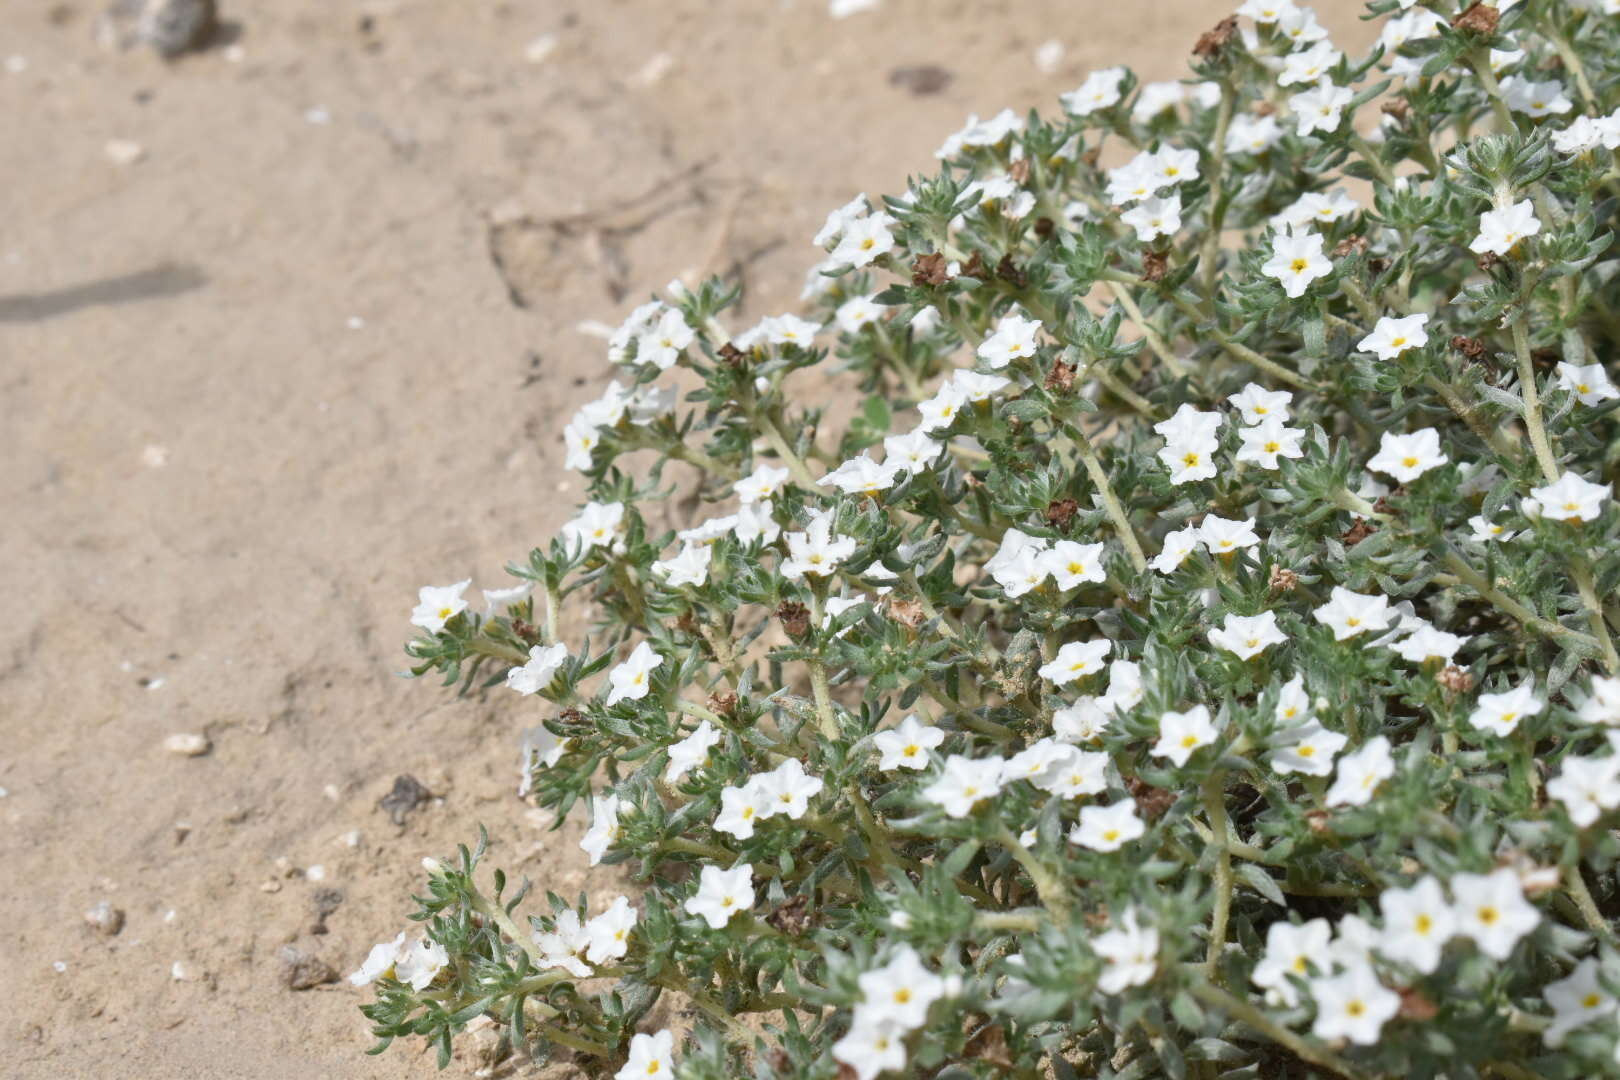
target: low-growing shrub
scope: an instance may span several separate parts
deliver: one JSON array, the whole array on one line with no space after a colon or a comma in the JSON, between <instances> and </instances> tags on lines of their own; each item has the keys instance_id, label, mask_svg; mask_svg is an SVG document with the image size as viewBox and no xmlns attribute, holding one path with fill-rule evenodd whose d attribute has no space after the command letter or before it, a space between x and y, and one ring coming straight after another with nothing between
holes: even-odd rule
<instances>
[{"instance_id":1,"label":"low-growing shrub","mask_svg":"<svg viewBox=\"0 0 1620 1080\"><path fill-rule=\"evenodd\" d=\"M589 478L589 503L476 609L461 584L422 589L411 670L466 689L532 697L538 726L525 739L523 788L541 807L589 816L583 849L638 884L606 910L486 873L479 850L429 864L415 936L379 945L353 979L378 989L365 1011L381 1041L423 1035L447 1061L455 1033L487 1014L522 1054L562 1053L618 1077L948 1076L1573 1078L1618 1075L1620 712L1617 392L1620 25L1615 0L1371 2L1382 33L1367 58L1344 56L1304 7L1250 0L1196 43L1189 82L1142 84L1118 67L1090 75L1055 116L975 118L939 150L940 171L888 200L857 198L828 216L804 313L728 327L736 293L717 280L638 307L610 343L619 378L565 428L568 464ZM676 533L656 523L701 501L717 515ZM644 1030L666 991L674 1030Z\"/></svg>"}]
</instances>

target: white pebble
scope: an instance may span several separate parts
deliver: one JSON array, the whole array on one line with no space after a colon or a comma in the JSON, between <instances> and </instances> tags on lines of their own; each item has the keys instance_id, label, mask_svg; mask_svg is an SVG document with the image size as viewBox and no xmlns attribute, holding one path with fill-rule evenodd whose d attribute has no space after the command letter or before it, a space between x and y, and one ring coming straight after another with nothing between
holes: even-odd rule
<instances>
[{"instance_id":1,"label":"white pebble","mask_svg":"<svg viewBox=\"0 0 1620 1080\"><path fill-rule=\"evenodd\" d=\"M305 871L305 876L308 880L315 881L325 880L326 872L324 865L316 864L308 867Z\"/></svg>"},{"instance_id":2,"label":"white pebble","mask_svg":"<svg viewBox=\"0 0 1620 1080\"><path fill-rule=\"evenodd\" d=\"M1065 54L1065 48L1062 42L1055 39L1050 39L1040 45L1036 50L1034 56L1034 63L1039 71L1049 74L1055 72L1062 62Z\"/></svg>"},{"instance_id":3,"label":"white pebble","mask_svg":"<svg viewBox=\"0 0 1620 1080\"><path fill-rule=\"evenodd\" d=\"M141 462L149 468L161 468L167 464L169 453L168 448L153 444L145 447L141 454ZM129 670L126 665L125 670Z\"/></svg>"},{"instance_id":4,"label":"white pebble","mask_svg":"<svg viewBox=\"0 0 1620 1080\"><path fill-rule=\"evenodd\" d=\"M171 976L174 981L185 981L191 977L189 970L179 961L175 961L171 967Z\"/></svg>"},{"instance_id":5,"label":"white pebble","mask_svg":"<svg viewBox=\"0 0 1620 1080\"><path fill-rule=\"evenodd\" d=\"M332 784L326 784L323 789L323 793L325 797L334 802L340 800L340 792L336 785Z\"/></svg>"},{"instance_id":6,"label":"white pebble","mask_svg":"<svg viewBox=\"0 0 1620 1080\"><path fill-rule=\"evenodd\" d=\"M177 919L177 911L174 909L169 909L165 914L163 918L164 923L171 924Z\"/></svg>"},{"instance_id":7,"label":"white pebble","mask_svg":"<svg viewBox=\"0 0 1620 1080\"><path fill-rule=\"evenodd\" d=\"M629 80L632 84L644 87L649 87L661 81L674 67L676 63L675 57L667 52L661 52L651 57Z\"/></svg>"},{"instance_id":8,"label":"white pebble","mask_svg":"<svg viewBox=\"0 0 1620 1080\"><path fill-rule=\"evenodd\" d=\"M361 842L362 834L360 830L352 830L343 834L336 838L336 842L340 843L350 848L358 848Z\"/></svg>"},{"instance_id":9,"label":"white pebble","mask_svg":"<svg viewBox=\"0 0 1620 1080\"><path fill-rule=\"evenodd\" d=\"M318 105L305 110L304 117L306 122L313 125L326 125L331 123L332 115L328 108L323 105Z\"/></svg>"},{"instance_id":10,"label":"white pebble","mask_svg":"<svg viewBox=\"0 0 1620 1080\"><path fill-rule=\"evenodd\" d=\"M5 67L8 72L14 74L20 74L26 71L29 65L27 58L20 55L10 55L5 62Z\"/></svg>"},{"instance_id":11,"label":"white pebble","mask_svg":"<svg viewBox=\"0 0 1620 1080\"><path fill-rule=\"evenodd\" d=\"M552 33L543 33L530 42L525 51L525 58L529 63L539 64L544 62L555 50L558 43L556 35Z\"/></svg>"},{"instance_id":12,"label":"white pebble","mask_svg":"<svg viewBox=\"0 0 1620 1080\"><path fill-rule=\"evenodd\" d=\"M880 5L880 0L830 0L829 13L834 19L840 19L858 13L876 9Z\"/></svg>"},{"instance_id":13,"label":"white pebble","mask_svg":"<svg viewBox=\"0 0 1620 1080\"><path fill-rule=\"evenodd\" d=\"M67 970L67 966L65 962L59 960L52 963L52 967L59 973L65 973Z\"/></svg>"},{"instance_id":14,"label":"white pebble","mask_svg":"<svg viewBox=\"0 0 1620 1080\"><path fill-rule=\"evenodd\" d=\"M166 684L166 678L159 676L149 679L144 686L150 691L159 689Z\"/></svg>"},{"instance_id":15,"label":"white pebble","mask_svg":"<svg viewBox=\"0 0 1620 1080\"><path fill-rule=\"evenodd\" d=\"M352 330L359 330L364 328L366 324L364 318L357 316L350 316L347 320L347 326Z\"/></svg>"},{"instance_id":16,"label":"white pebble","mask_svg":"<svg viewBox=\"0 0 1620 1080\"><path fill-rule=\"evenodd\" d=\"M207 737L200 734L188 733L177 733L171 735L164 740L164 748L169 752L177 755L193 757L205 754L211 749L211 744Z\"/></svg>"},{"instance_id":17,"label":"white pebble","mask_svg":"<svg viewBox=\"0 0 1620 1080\"><path fill-rule=\"evenodd\" d=\"M116 164L126 166L134 164L142 160L145 156L145 151L142 145L131 140L123 139L112 139L105 144L104 151L109 160Z\"/></svg>"},{"instance_id":18,"label":"white pebble","mask_svg":"<svg viewBox=\"0 0 1620 1080\"><path fill-rule=\"evenodd\" d=\"M225 59L231 63L242 63L245 59L247 54L244 47L238 44L234 44L227 47L223 53Z\"/></svg>"}]
</instances>

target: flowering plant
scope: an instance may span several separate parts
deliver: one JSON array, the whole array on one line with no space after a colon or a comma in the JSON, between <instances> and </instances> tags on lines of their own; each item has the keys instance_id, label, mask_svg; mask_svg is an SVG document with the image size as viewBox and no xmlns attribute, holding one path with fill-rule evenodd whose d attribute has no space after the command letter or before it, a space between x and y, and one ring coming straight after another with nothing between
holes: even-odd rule
<instances>
[{"instance_id":1,"label":"flowering plant","mask_svg":"<svg viewBox=\"0 0 1620 1080\"><path fill-rule=\"evenodd\" d=\"M976 117L940 149L941 171L894 199L856 199L828 216L802 316L776 315L740 333L725 323L737 295L715 280L642 305L610 341L621 378L565 428L568 462L590 480L590 502L476 611L461 584L421 590L412 672L538 699L540 724L524 740L523 791L560 816L588 812L590 862L624 866L641 888L602 911L479 876L483 848L430 866L418 941L381 944L353 980L379 987L365 1011L381 1041L424 1035L447 1060L454 1033L487 1014L525 1054L561 1049L620 1077L818 1076L1553 1077L1619 1076L1620 710L1617 399L1620 20L1615 0L1373 1L1379 43L1360 60L1337 50L1306 7L1249 0L1196 43L1192 82L1141 85L1123 68L1092 73L1052 117ZM685 482L723 512L677 533L655 523ZM664 993L690 1008L678 1030L643 1030Z\"/></svg>"}]
</instances>

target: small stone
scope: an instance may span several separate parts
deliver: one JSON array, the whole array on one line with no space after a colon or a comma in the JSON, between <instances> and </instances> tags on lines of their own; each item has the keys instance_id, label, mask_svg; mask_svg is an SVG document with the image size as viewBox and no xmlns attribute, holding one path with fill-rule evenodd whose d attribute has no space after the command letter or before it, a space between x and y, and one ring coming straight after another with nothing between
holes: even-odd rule
<instances>
[{"instance_id":1,"label":"small stone","mask_svg":"<svg viewBox=\"0 0 1620 1080\"><path fill-rule=\"evenodd\" d=\"M273 863L276 873L283 878L290 878L299 876L299 872L288 857L283 855L276 858Z\"/></svg>"},{"instance_id":2,"label":"small stone","mask_svg":"<svg viewBox=\"0 0 1620 1080\"><path fill-rule=\"evenodd\" d=\"M171 978L175 981L189 981L192 977L192 973L181 961L175 961L171 966Z\"/></svg>"},{"instance_id":3,"label":"small stone","mask_svg":"<svg viewBox=\"0 0 1620 1080\"><path fill-rule=\"evenodd\" d=\"M396 826L403 826L407 816L419 806L433 799L433 793L413 777L408 774L397 776L391 791L379 801L378 808L387 813Z\"/></svg>"},{"instance_id":4,"label":"small stone","mask_svg":"<svg viewBox=\"0 0 1620 1080\"><path fill-rule=\"evenodd\" d=\"M339 977L336 971L321 959L292 945L285 945L277 952L281 963L280 976L283 983L288 989L295 991L307 990L318 986L336 982Z\"/></svg>"},{"instance_id":5,"label":"small stone","mask_svg":"<svg viewBox=\"0 0 1620 1080\"><path fill-rule=\"evenodd\" d=\"M1061 40L1051 39L1042 43L1036 50L1034 54L1034 62L1037 69L1043 73L1048 74L1054 73L1062 63L1065 53L1065 48Z\"/></svg>"},{"instance_id":6,"label":"small stone","mask_svg":"<svg viewBox=\"0 0 1620 1080\"><path fill-rule=\"evenodd\" d=\"M141 453L142 464L150 468L162 468L167 464L169 455L168 449L159 445L147 445Z\"/></svg>"},{"instance_id":7,"label":"small stone","mask_svg":"<svg viewBox=\"0 0 1620 1080\"><path fill-rule=\"evenodd\" d=\"M120 933L125 924L125 912L113 906L110 902L102 900L84 913L85 922L99 932L108 936L114 936Z\"/></svg>"},{"instance_id":8,"label":"small stone","mask_svg":"<svg viewBox=\"0 0 1620 1080\"><path fill-rule=\"evenodd\" d=\"M342 795L336 785L328 784L323 787L323 795L328 799L335 802L339 800Z\"/></svg>"},{"instance_id":9,"label":"small stone","mask_svg":"<svg viewBox=\"0 0 1620 1080\"><path fill-rule=\"evenodd\" d=\"M19 55L11 55L6 58L5 65L6 70L12 74L22 74L28 70L29 63L26 57Z\"/></svg>"},{"instance_id":10,"label":"small stone","mask_svg":"<svg viewBox=\"0 0 1620 1080\"><path fill-rule=\"evenodd\" d=\"M361 842L362 834L360 830L352 830L337 837L335 842L339 843L350 848L358 848Z\"/></svg>"},{"instance_id":11,"label":"small stone","mask_svg":"<svg viewBox=\"0 0 1620 1080\"><path fill-rule=\"evenodd\" d=\"M105 144L104 150L107 157L116 164L126 166L132 165L142 160L145 156L145 151L142 145L131 140L123 139L112 139Z\"/></svg>"},{"instance_id":12,"label":"small stone","mask_svg":"<svg viewBox=\"0 0 1620 1080\"><path fill-rule=\"evenodd\" d=\"M305 110L304 117L306 122L313 125L329 125L332 120L332 116L328 108L323 105L318 105Z\"/></svg>"},{"instance_id":13,"label":"small stone","mask_svg":"<svg viewBox=\"0 0 1620 1080\"><path fill-rule=\"evenodd\" d=\"M52 967L59 974L67 972L67 966L65 962L59 960L52 963Z\"/></svg>"},{"instance_id":14,"label":"small stone","mask_svg":"<svg viewBox=\"0 0 1620 1080\"><path fill-rule=\"evenodd\" d=\"M525 50L524 56L529 63L538 64L544 63L556 49L558 42L557 36L553 33L544 33L532 40Z\"/></svg>"},{"instance_id":15,"label":"small stone","mask_svg":"<svg viewBox=\"0 0 1620 1080\"><path fill-rule=\"evenodd\" d=\"M175 733L164 739L164 747L168 752L181 756L194 757L207 754L211 748L210 740L205 735L188 733Z\"/></svg>"},{"instance_id":16,"label":"small stone","mask_svg":"<svg viewBox=\"0 0 1620 1080\"><path fill-rule=\"evenodd\" d=\"M102 16L97 28L97 38L105 48L122 50L141 45L149 46L165 59L173 59L188 51L203 47L213 34L217 15L215 0L115 0Z\"/></svg>"},{"instance_id":17,"label":"small stone","mask_svg":"<svg viewBox=\"0 0 1620 1080\"><path fill-rule=\"evenodd\" d=\"M278 893L282 888L280 881L272 879L261 884L260 891L267 893Z\"/></svg>"},{"instance_id":18,"label":"small stone","mask_svg":"<svg viewBox=\"0 0 1620 1080\"><path fill-rule=\"evenodd\" d=\"M307 880L316 881L321 881L325 879L326 875L326 871L323 865L318 864L312 865L305 869L304 874Z\"/></svg>"}]
</instances>

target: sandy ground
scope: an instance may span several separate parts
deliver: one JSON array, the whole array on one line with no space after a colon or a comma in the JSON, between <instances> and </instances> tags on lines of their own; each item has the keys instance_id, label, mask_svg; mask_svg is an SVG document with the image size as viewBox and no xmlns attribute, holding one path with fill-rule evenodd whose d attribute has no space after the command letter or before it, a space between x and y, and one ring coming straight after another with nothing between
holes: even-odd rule
<instances>
[{"instance_id":1,"label":"sandy ground","mask_svg":"<svg viewBox=\"0 0 1620 1080\"><path fill-rule=\"evenodd\" d=\"M12 613L0 625L0 1072L17 1077L394 1077L432 1074L432 1059L407 1046L371 1060L358 992L343 983L297 993L282 985L278 949L290 941L344 972L401 925L420 859L491 827L494 859L561 892L616 893L611 875L586 876L573 827L549 834L515 797L516 731L537 718L506 695L465 702L398 678L416 586L461 578L502 585L501 564L552 535L580 493L561 468L560 425L608 376L601 343L575 329L582 318L610 322L677 273L740 271L749 289L745 318L792 307L823 214L858 191L897 190L969 111L1045 107L1093 67L1126 62L1148 78L1180 77L1187 47L1230 6L1196 0L887 0L881 10L834 22L820 0L226 1L239 52L217 48L166 66L147 53L106 54L92 40L92 5L15 0L0 13L0 286L0 563ZM440 796L396 827L376 805L399 774L412 774ZM890 81L895 68L939 65L950 82L928 95ZM116 937L88 928L81 913L103 899L127 914ZM213 750L189 759L163 749L171 732L205 733ZM325 888L344 897L317 936L313 896ZM1067 49L1055 72L1034 65L1036 46L1055 38ZM542 63L525 58L528 43L550 32L556 47ZM141 161L111 161L109 140L139 143Z\"/></svg>"}]
</instances>

